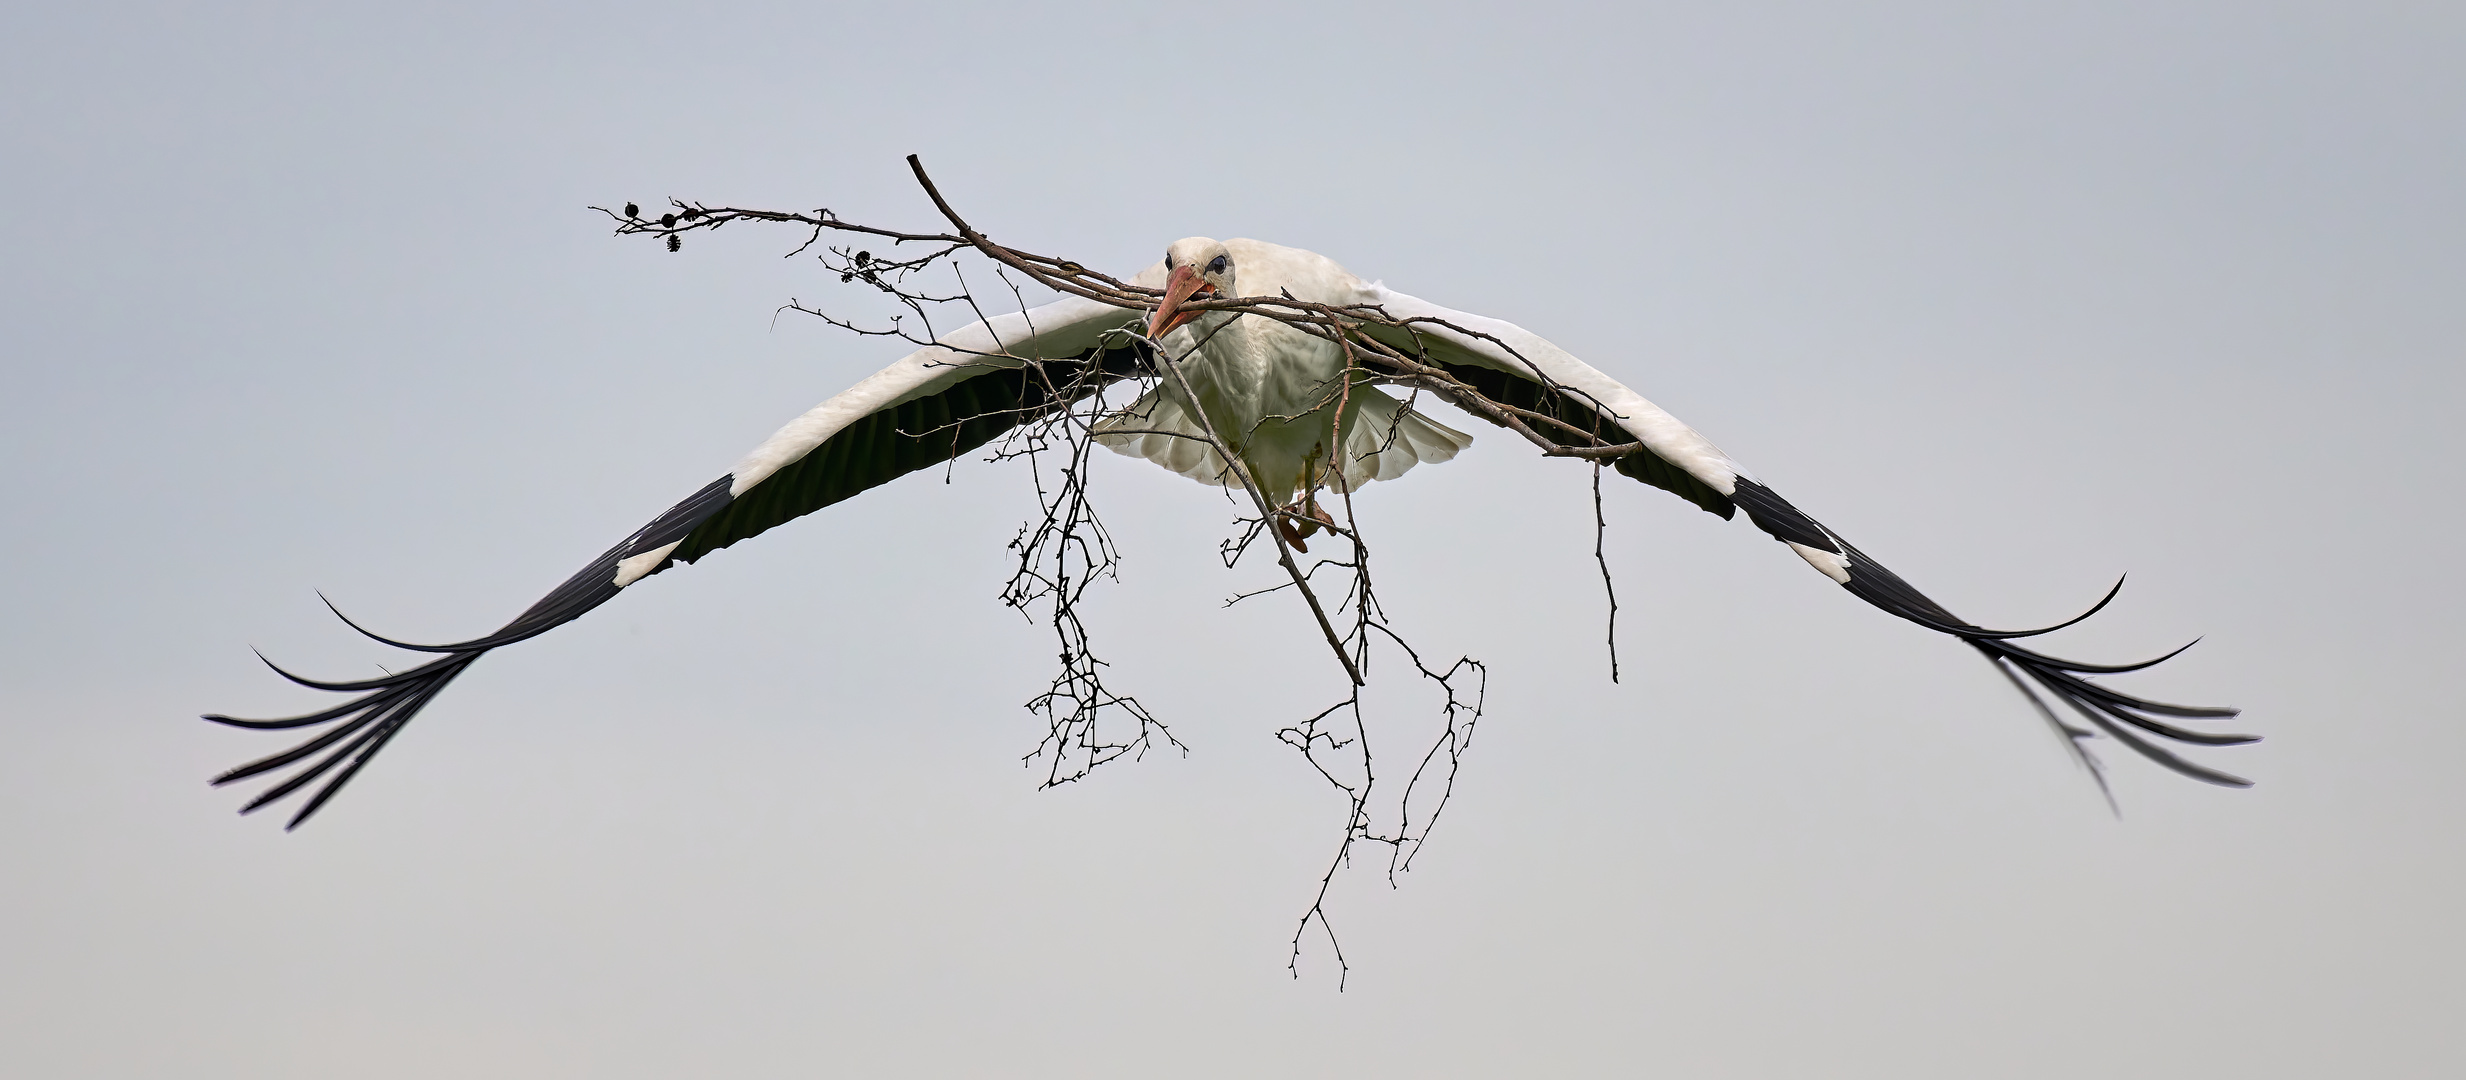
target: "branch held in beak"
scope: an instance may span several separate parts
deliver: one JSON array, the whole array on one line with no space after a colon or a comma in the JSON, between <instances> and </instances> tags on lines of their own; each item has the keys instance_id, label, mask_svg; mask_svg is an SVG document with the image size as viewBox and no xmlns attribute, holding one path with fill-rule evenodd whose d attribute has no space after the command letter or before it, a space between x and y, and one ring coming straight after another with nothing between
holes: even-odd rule
<instances>
[{"instance_id":1,"label":"branch held in beak","mask_svg":"<svg viewBox=\"0 0 2466 1080\"><path fill-rule=\"evenodd\" d=\"M1197 317L1201 312L1180 310L1180 305L1195 296L1213 299L1215 290L1188 266L1180 266L1172 271L1165 289L1165 295L1149 321L1147 336L1152 340L1160 339L1165 334Z\"/></svg>"}]
</instances>

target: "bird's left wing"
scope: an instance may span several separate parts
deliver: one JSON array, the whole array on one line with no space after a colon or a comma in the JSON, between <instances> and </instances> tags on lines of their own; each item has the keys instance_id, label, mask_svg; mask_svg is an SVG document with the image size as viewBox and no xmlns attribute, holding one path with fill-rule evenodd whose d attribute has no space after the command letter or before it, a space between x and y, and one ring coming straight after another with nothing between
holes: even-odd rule
<instances>
[{"instance_id":1,"label":"bird's left wing","mask_svg":"<svg viewBox=\"0 0 2466 1080\"><path fill-rule=\"evenodd\" d=\"M1620 432L1644 448L1615 461L1617 471L1674 493L1726 518L1743 508L1753 523L1855 596L1895 616L1966 641L1994 662L2096 772L2079 743L2091 733L2062 721L2030 686L2032 682L2105 733L2154 761L2189 777L2228 786L2247 786L2249 781L2184 759L2148 737L2198 745L2230 745L2256 741L2257 737L2190 730L2169 720L2231 718L2236 709L2172 705L2125 694L2085 677L2150 668L2183 650L2131 665L2095 665L2053 657L2014 642L2077 623L2104 607L2114 591L2087 612L2060 625L2027 631L1993 631L1960 619L1778 495L1700 434L1655 404L1557 346L1512 323L1454 310L1373 283L1360 287L1364 302L1409 325L1402 328L1367 323L1360 329L1408 354L1425 356L1489 397L1601 432L1612 443Z\"/></svg>"},{"instance_id":2,"label":"bird's left wing","mask_svg":"<svg viewBox=\"0 0 2466 1080\"><path fill-rule=\"evenodd\" d=\"M1104 384L1139 373L1139 360L1129 340L1105 334L1134 320L1136 312L1068 296L1058 302L969 325L923 348L791 421L744 457L736 466L607 551L503 627L484 637L443 645L409 644L362 631L390 645L437 655L434 660L379 679L321 682L274 669L299 685L357 696L333 708L297 717L257 721L210 714L206 719L243 728L323 730L298 746L221 774L215 785L288 770L290 774L244 806L248 813L325 779L287 826L296 827L320 809L424 706L479 656L574 620L640 580L915 471L942 464L1051 409L1093 393Z\"/></svg>"}]
</instances>

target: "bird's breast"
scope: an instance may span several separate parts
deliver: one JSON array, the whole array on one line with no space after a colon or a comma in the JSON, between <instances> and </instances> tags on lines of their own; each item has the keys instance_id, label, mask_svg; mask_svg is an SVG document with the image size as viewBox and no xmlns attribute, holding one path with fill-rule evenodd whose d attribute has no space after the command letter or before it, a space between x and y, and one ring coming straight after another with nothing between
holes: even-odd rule
<instances>
[{"instance_id":1,"label":"bird's breast","mask_svg":"<svg viewBox=\"0 0 2466 1080\"><path fill-rule=\"evenodd\" d=\"M1294 423L1334 402L1343 365L1338 346L1267 320L1241 319L1210 333L1197 334L1183 352L1182 369L1201 405L1222 436L1238 445L1249 442L1249 434L1266 422Z\"/></svg>"}]
</instances>

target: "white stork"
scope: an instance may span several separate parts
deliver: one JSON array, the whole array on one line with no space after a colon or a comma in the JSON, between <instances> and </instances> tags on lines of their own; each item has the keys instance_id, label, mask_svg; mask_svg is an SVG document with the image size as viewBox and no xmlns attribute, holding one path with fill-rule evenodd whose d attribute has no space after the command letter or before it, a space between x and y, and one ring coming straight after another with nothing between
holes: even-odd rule
<instances>
[{"instance_id":1,"label":"white stork","mask_svg":"<svg viewBox=\"0 0 2466 1080\"><path fill-rule=\"evenodd\" d=\"M321 682L274 669L301 685L356 696L328 710L271 721L208 715L216 723L259 729L326 728L303 744L217 776L215 785L293 769L242 809L249 813L324 780L288 824L295 828L319 810L440 691L480 656L575 619L650 576L986 444L1044 405L1053 380L1033 378L1019 357L1107 379L1155 377L1136 340L1115 332L1145 316L1146 336L1178 360L1182 380L1160 379L1140 399L1097 424L1098 441L1206 483L1240 487L1242 475L1216 453L1207 430L1235 452L1269 504L1285 507L1277 526L1296 546L1324 517L1312 495L1398 477L1417 463L1449 460L1472 441L1373 386L1328 392L1347 377L1339 344L1270 318L1182 306L1200 300L1274 296L1335 306L1374 305L1398 320L1435 319L1412 334L1373 324L1361 330L1417 352L1500 401L1560 387L1646 448L1615 461L1616 470L1729 519L1738 509L1828 578L1883 611L1967 642L1995 662L2045 718L2076 741L2090 733L2060 721L2031 683L2134 751L2189 777L2235 787L2249 782L2181 758L2147 736L2200 745L2238 745L2257 737L2192 731L2161 718L2231 718L2237 710L2171 705L2124 694L2083 677L2149 668L2182 650L2134 665L2090 665L2044 655L2013 642L2052 629L1992 632L1958 618L1789 503L1694 430L1617 381L1517 325L1441 307L1360 278L1315 253L1253 240L1190 238L1172 243L1165 258L1130 281L1163 295L1147 313L1075 296L960 328L802 414L753 449L731 469L614 546L495 633L455 644L421 645L368 636L437 658L384 678Z\"/></svg>"}]
</instances>

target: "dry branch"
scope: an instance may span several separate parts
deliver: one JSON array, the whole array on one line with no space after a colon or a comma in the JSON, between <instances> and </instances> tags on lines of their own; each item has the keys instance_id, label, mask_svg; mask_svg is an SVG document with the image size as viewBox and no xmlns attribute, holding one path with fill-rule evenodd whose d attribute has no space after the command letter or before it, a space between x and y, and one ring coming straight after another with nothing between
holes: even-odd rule
<instances>
[{"instance_id":1,"label":"dry branch","mask_svg":"<svg viewBox=\"0 0 2466 1080\"><path fill-rule=\"evenodd\" d=\"M1597 558L1607 592L1612 586L1601 539L1599 466L1644 449L1606 424L1607 411L1582 392L1556 384L1527 360L1525 373L1594 425L1493 399L1429 357L1421 336L1432 328L1490 342L1521 361L1521 354L1491 335L1430 318L1397 318L1375 306L1322 304L1283 296L1193 297L1180 308L1276 320L1339 345L1346 364L1323 398L1339 418L1323 483L1343 494L1343 523L1335 524L1304 495L1316 518L1271 505L1229 437L1200 409L1192 409L1207 443L1248 497L1250 511L1221 549L1230 568L1262 531L1270 537L1285 583L1233 596L1228 604L1289 588L1299 593L1348 680L1344 700L1278 732L1347 802L1340 841L1292 937L1289 965L1298 978L1303 939L1316 921L1337 960L1340 986L1350 967L1326 913L1329 889L1360 843L1388 848L1387 881L1409 868L1450 798L1486 694L1486 668L1468 656L1435 671L1387 620L1368 571L1370 550L1341 476L1344 408L1356 385L1387 385L1434 397L1520 436L1544 455L1593 463ZM1105 384L1119 377L1083 364L1066 369L999 344L969 360L1027 369L1044 395L991 453L996 460L1025 460L1042 509L1010 542L1018 561L1001 599L1024 613L1042 606L1056 635L1061 671L1027 707L1047 721L1046 734L1024 762L1045 761L1044 787L1081 780L1099 765L1162 745L1188 749L1133 697L1109 690L1079 608L1088 586L1114 574L1119 555L1090 498L1088 480L1097 423L1120 412L1106 404ZM650 235L677 251L685 235L749 221L804 229L789 257L812 254L844 284L864 284L901 309L886 325L866 326L795 299L785 306L851 332L933 344L935 309L960 304L974 321L990 322L960 263L966 254L985 258L1021 313L1030 309L1013 276L1047 289L1137 311L1155 309L1163 294L1094 271L1077 262L1000 245L967 223L912 155L910 171L951 231L905 231L846 221L828 209L788 212L674 200L655 218L645 218L635 204L607 211L621 235ZM1376 801L1379 777L1364 700L1373 641L1388 643L1444 693L1442 730L1418 759L1392 805ZM1189 359L1142 335L1134 322L1108 334L1116 346L1134 344L1149 367L1143 377L1165 380L1195 401L1182 365ZM1323 529L1349 546L1349 554L1301 564L1284 528ZM1323 569L1343 582L1332 609L1312 584ZM1365 332L1365 326L1402 331L1402 349ZM1612 675L1616 679L1615 591L1610 592ZM948 272L947 292L922 286ZM889 257L853 243L888 244ZM1381 436L1381 449L1397 438L1392 428ZM1133 426L1114 434L1156 434Z\"/></svg>"}]
</instances>

